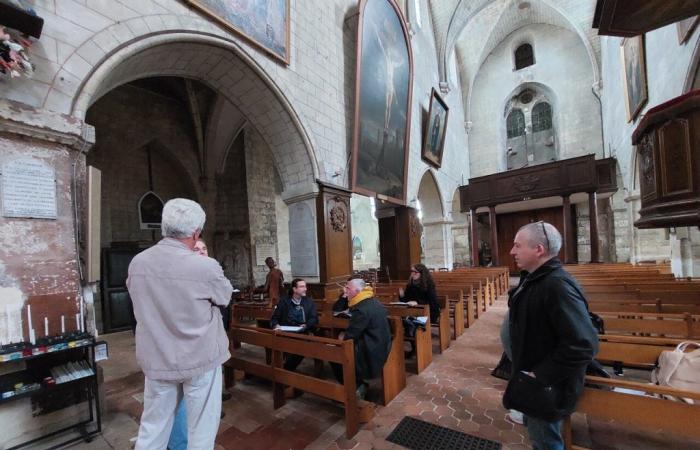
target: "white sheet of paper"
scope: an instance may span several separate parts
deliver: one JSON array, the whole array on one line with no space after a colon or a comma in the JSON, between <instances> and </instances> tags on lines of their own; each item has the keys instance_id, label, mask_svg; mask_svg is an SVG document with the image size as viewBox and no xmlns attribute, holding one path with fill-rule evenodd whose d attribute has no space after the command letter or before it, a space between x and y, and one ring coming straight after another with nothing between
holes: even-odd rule
<instances>
[{"instance_id":1,"label":"white sheet of paper","mask_svg":"<svg viewBox=\"0 0 700 450\"><path fill-rule=\"evenodd\" d=\"M289 332L298 332L302 330L304 328L301 326L280 326L279 329L280 331Z\"/></svg>"}]
</instances>

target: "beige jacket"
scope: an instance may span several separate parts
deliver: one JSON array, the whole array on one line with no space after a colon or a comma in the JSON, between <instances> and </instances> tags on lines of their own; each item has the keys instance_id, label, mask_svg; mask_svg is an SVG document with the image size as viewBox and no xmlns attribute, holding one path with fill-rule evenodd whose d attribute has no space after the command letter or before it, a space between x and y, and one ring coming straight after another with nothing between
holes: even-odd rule
<instances>
[{"instance_id":1,"label":"beige jacket","mask_svg":"<svg viewBox=\"0 0 700 450\"><path fill-rule=\"evenodd\" d=\"M127 285L133 304L136 321L136 360L149 379L182 381L204 373L220 365L229 358L228 339L223 326L219 306L228 306L233 288L216 260L195 253L182 243L174 239L164 238L156 245L135 256L130 264Z\"/></svg>"}]
</instances>

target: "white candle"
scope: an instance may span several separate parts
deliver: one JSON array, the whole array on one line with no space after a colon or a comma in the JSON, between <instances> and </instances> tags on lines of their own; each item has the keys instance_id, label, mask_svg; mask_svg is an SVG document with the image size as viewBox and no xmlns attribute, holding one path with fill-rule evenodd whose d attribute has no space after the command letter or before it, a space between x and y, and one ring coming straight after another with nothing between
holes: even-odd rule
<instances>
[{"instance_id":1,"label":"white candle","mask_svg":"<svg viewBox=\"0 0 700 450\"><path fill-rule=\"evenodd\" d=\"M33 345L35 345L36 341L35 332L33 328L29 330L30 342Z\"/></svg>"},{"instance_id":2,"label":"white candle","mask_svg":"<svg viewBox=\"0 0 700 450\"><path fill-rule=\"evenodd\" d=\"M44 317L44 331L45 331L44 335L48 337L49 335L48 318L46 317Z\"/></svg>"},{"instance_id":3,"label":"white candle","mask_svg":"<svg viewBox=\"0 0 700 450\"><path fill-rule=\"evenodd\" d=\"M31 305L28 304L27 307L27 311L28 329L31 334L32 329L33 330L31 314Z\"/></svg>"},{"instance_id":4,"label":"white candle","mask_svg":"<svg viewBox=\"0 0 700 450\"><path fill-rule=\"evenodd\" d=\"M80 314L76 314L76 331L81 331L80 316Z\"/></svg>"},{"instance_id":5,"label":"white candle","mask_svg":"<svg viewBox=\"0 0 700 450\"><path fill-rule=\"evenodd\" d=\"M3 343L9 344L13 342L14 337L11 331L10 310L9 305L6 304L6 309L5 307L6 315L6 342Z\"/></svg>"},{"instance_id":6,"label":"white candle","mask_svg":"<svg viewBox=\"0 0 700 450\"><path fill-rule=\"evenodd\" d=\"M65 317L63 314L61 317L61 333L64 334L65 334Z\"/></svg>"}]
</instances>

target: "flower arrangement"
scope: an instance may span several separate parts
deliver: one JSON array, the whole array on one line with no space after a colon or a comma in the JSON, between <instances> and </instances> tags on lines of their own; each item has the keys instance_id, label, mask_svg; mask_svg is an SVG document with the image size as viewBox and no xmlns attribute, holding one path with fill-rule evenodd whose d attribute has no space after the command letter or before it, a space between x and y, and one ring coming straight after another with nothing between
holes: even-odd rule
<instances>
[{"instance_id":1,"label":"flower arrangement","mask_svg":"<svg viewBox=\"0 0 700 450\"><path fill-rule=\"evenodd\" d=\"M17 33L6 31L5 28L0 26L0 73L13 78L23 75L28 76L33 75L34 67L29 59L28 50L32 45L30 40L21 36Z\"/></svg>"}]
</instances>

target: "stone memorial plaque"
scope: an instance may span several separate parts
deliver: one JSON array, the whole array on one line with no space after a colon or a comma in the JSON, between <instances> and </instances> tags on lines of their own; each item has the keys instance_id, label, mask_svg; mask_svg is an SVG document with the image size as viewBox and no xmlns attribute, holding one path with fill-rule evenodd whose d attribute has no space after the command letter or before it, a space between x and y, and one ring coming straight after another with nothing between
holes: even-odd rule
<instances>
[{"instance_id":1,"label":"stone memorial plaque","mask_svg":"<svg viewBox=\"0 0 700 450\"><path fill-rule=\"evenodd\" d=\"M4 163L2 170L2 201L3 217L17 217L47 219L57 219L57 208L55 170L37 159L18 159Z\"/></svg>"},{"instance_id":2,"label":"stone memorial plaque","mask_svg":"<svg viewBox=\"0 0 700 450\"><path fill-rule=\"evenodd\" d=\"M290 250L292 257L292 272L294 276L307 277L315 277L319 276L317 243L315 223L315 219L311 205L301 201L290 206L289 226L290 236Z\"/></svg>"},{"instance_id":3,"label":"stone memorial plaque","mask_svg":"<svg viewBox=\"0 0 700 450\"><path fill-rule=\"evenodd\" d=\"M271 257L275 258L275 246L272 244L264 244L260 243L255 245L256 253L256 265L261 266L265 266L265 261L267 257Z\"/></svg>"}]
</instances>

